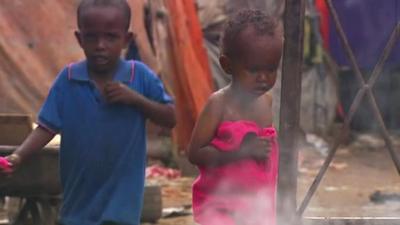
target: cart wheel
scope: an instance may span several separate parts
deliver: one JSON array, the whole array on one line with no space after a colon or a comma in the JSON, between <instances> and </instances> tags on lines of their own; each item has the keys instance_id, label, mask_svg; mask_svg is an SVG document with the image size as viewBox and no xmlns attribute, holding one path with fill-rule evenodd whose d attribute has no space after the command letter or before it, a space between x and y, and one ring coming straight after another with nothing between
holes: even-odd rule
<instances>
[{"instance_id":1,"label":"cart wheel","mask_svg":"<svg viewBox=\"0 0 400 225\"><path fill-rule=\"evenodd\" d=\"M58 207L56 208L48 201L41 201L39 204L40 207L42 224L45 225L55 225L57 221L58 215Z\"/></svg>"},{"instance_id":2,"label":"cart wheel","mask_svg":"<svg viewBox=\"0 0 400 225\"><path fill-rule=\"evenodd\" d=\"M33 202L23 198L14 198L12 199L17 201L12 201L13 205L18 207L13 208L9 213L9 217L10 225L29 225L33 224L33 218L35 218L35 222L39 222L37 220L37 216L38 212L37 208L33 203ZM11 213L16 213L12 216Z\"/></svg>"},{"instance_id":3,"label":"cart wheel","mask_svg":"<svg viewBox=\"0 0 400 225\"><path fill-rule=\"evenodd\" d=\"M19 205L19 207L13 207L14 209L10 211L9 216L10 225L53 225L57 224L59 205L59 200L50 198L26 198L22 199L13 198L20 202L13 201L13 205Z\"/></svg>"},{"instance_id":4,"label":"cart wheel","mask_svg":"<svg viewBox=\"0 0 400 225\"><path fill-rule=\"evenodd\" d=\"M13 223L17 217L18 213L19 213L23 206L24 200L23 198L15 197L6 197L5 208L9 222L9 224L13 224Z\"/></svg>"}]
</instances>

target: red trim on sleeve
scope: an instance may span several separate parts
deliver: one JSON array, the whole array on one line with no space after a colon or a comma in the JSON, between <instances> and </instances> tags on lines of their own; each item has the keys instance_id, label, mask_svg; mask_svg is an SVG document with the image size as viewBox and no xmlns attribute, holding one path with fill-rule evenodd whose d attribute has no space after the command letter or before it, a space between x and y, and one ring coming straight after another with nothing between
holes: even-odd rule
<instances>
[{"instance_id":1,"label":"red trim on sleeve","mask_svg":"<svg viewBox=\"0 0 400 225\"><path fill-rule=\"evenodd\" d=\"M68 65L68 80L71 80L72 74L72 67L73 63L72 63Z\"/></svg>"},{"instance_id":2,"label":"red trim on sleeve","mask_svg":"<svg viewBox=\"0 0 400 225\"><path fill-rule=\"evenodd\" d=\"M39 121L38 124L38 126L42 128L48 132L54 135L58 134L59 133L55 131Z\"/></svg>"},{"instance_id":3,"label":"red trim on sleeve","mask_svg":"<svg viewBox=\"0 0 400 225\"><path fill-rule=\"evenodd\" d=\"M134 72L135 64L133 60L131 62L131 72L130 83L132 83L134 79Z\"/></svg>"}]
</instances>

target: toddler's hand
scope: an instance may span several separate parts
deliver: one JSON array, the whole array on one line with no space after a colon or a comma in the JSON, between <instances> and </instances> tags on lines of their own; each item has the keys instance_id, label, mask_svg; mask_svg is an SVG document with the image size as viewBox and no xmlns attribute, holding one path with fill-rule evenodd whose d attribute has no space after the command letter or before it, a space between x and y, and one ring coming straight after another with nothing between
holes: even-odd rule
<instances>
[{"instance_id":1,"label":"toddler's hand","mask_svg":"<svg viewBox=\"0 0 400 225\"><path fill-rule=\"evenodd\" d=\"M267 159L269 154L271 150L271 143L269 138L262 137L258 137L255 135L248 135L244 140L242 144L240 152L242 150L244 154L253 159L259 161L264 161Z\"/></svg>"},{"instance_id":2,"label":"toddler's hand","mask_svg":"<svg viewBox=\"0 0 400 225\"><path fill-rule=\"evenodd\" d=\"M119 82L109 82L105 87L104 91L107 102L112 103L130 104L134 104L137 100L139 98L139 94L124 84Z\"/></svg>"}]
</instances>

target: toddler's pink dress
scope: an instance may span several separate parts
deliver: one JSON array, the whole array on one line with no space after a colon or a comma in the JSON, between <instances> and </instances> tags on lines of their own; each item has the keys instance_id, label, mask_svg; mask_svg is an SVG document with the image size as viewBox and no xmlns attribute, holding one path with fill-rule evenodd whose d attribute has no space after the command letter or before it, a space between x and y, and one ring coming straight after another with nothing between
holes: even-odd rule
<instances>
[{"instance_id":1,"label":"toddler's pink dress","mask_svg":"<svg viewBox=\"0 0 400 225\"><path fill-rule=\"evenodd\" d=\"M200 174L193 185L193 208L194 218L196 222L202 225L276 225L276 192L278 168L278 148L276 131L273 127L261 128L254 122L240 120L242 121L225 121L220 124L217 130L216 136L210 143L220 151L228 152L231 151L238 151L242 142L247 135L251 134L271 139L271 151L268 158L265 162L259 162L249 159L245 159L214 168L205 168L199 167Z\"/></svg>"}]
</instances>

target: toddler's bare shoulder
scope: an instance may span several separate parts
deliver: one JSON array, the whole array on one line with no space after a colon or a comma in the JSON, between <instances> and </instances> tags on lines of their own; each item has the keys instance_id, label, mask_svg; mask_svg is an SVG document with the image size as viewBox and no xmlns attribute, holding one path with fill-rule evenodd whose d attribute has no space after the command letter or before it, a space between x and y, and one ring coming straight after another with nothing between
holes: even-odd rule
<instances>
[{"instance_id":1,"label":"toddler's bare shoulder","mask_svg":"<svg viewBox=\"0 0 400 225\"><path fill-rule=\"evenodd\" d=\"M211 94L209 98L209 101L214 102L222 103L226 97L227 89L225 88L223 88Z\"/></svg>"},{"instance_id":2,"label":"toddler's bare shoulder","mask_svg":"<svg viewBox=\"0 0 400 225\"><path fill-rule=\"evenodd\" d=\"M210 96L207 103L208 108L214 112L220 112L222 111L226 101L225 102L226 95L226 91L225 89L221 89L210 95Z\"/></svg>"},{"instance_id":3,"label":"toddler's bare shoulder","mask_svg":"<svg viewBox=\"0 0 400 225\"><path fill-rule=\"evenodd\" d=\"M262 100L263 104L272 105L273 99L272 93L270 92L265 93L261 98L261 102Z\"/></svg>"}]
</instances>

